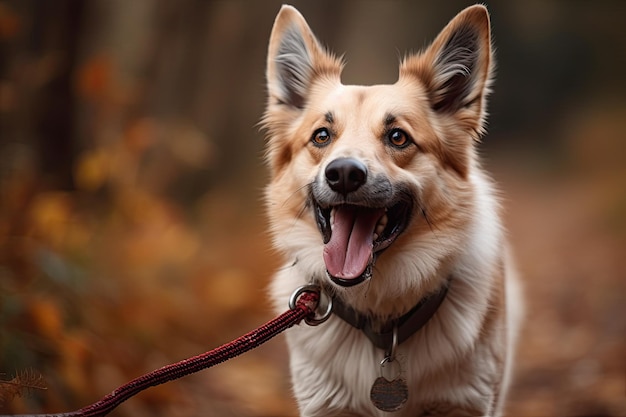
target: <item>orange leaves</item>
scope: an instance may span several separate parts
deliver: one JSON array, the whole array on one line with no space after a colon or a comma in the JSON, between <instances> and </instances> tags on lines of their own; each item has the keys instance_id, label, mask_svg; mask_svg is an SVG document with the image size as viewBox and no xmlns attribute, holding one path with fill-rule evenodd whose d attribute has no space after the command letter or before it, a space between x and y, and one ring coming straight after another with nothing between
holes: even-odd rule
<instances>
[{"instance_id":1,"label":"orange leaves","mask_svg":"<svg viewBox=\"0 0 626 417\"><path fill-rule=\"evenodd\" d=\"M187 166L195 168L207 168L213 161L215 157L215 149L204 133L189 123L175 122L167 128L165 142L171 151L172 155L179 161Z\"/></svg>"},{"instance_id":2,"label":"orange leaves","mask_svg":"<svg viewBox=\"0 0 626 417\"><path fill-rule=\"evenodd\" d=\"M93 102L97 102L101 97L105 96L111 87L113 70L113 65L111 59L104 54L97 54L88 59L83 65L79 67L76 82L78 91L81 96Z\"/></svg>"},{"instance_id":3,"label":"orange leaves","mask_svg":"<svg viewBox=\"0 0 626 417\"><path fill-rule=\"evenodd\" d=\"M33 297L27 305L36 333L52 340L54 340L62 336L63 330L63 320L62 313L56 301L50 298L38 297Z\"/></svg>"},{"instance_id":4,"label":"orange leaves","mask_svg":"<svg viewBox=\"0 0 626 417\"><path fill-rule=\"evenodd\" d=\"M74 180L76 187L82 190L92 192L98 190L105 184L109 177L111 162L110 155L105 149L99 148L100 149L91 150L83 152L77 159L74 170Z\"/></svg>"},{"instance_id":5,"label":"orange leaves","mask_svg":"<svg viewBox=\"0 0 626 417\"><path fill-rule=\"evenodd\" d=\"M124 131L123 140L125 147L132 155L141 156L150 146L154 144L157 135L159 131L159 127L156 120L147 117L138 119L129 125L129 127Z\"/></svg>"},{"instance_id":6,"label":"orange leaves","mask_svg":"<svg viewBox=\"0 0 626 417\"><path fill-rule=\"evenodd\" d=\"M63 245L67 235L68 227L72 213L72 199L69 194L62 192L49 192L38 195L31 204L30 213L30 217L31 233L37 238L55 248L59 248Z\"/></svg>"},{"instance_id":7,"label":"orange leaves","mask_svg":"<svg viewBox=\"0 0 626 417\"><path fill-rule=\"evenodd\" d=\"M154 273L157 265L169 265L179 267L190 261L197 252L199 244L197 236L184 225L171 207L148 194L137 190L133 192L123 192L118 195L119 210L117 214L117 221L121 221L124 226L124 230L118 230L123 233L119 242L119 251L114 251L120 254L122 262L129 268L135 271L139 268L147 268Z\"/></svg>"},{"instance_id":8,"label":"orange leaves","mask_svg":"<svg viewBox=\"0 0 626 417\"><path fill-rule=\"evenodd\" d=\"M159 121L150 117L144 117L131 121L126 128L119 132L119 136L113 140L86 150L79 155L74 165L74 183L80 190L94 192L107 184L118 190L163 186L185 171L194 170L206 170L214 162L215 152L213 144L206 135L190 123L181 121Z\"/></svg>"},{"instance_id":9,"label":"orange leaves","mask_svg":"<svg viewBox=\"0 0 626 417\"><path fill-rule=\"evenodd\" d=\"M5 3L0 3L0 40L6 40L15 37L22 28L23 24L20 18L10 6Z\"/></svg>"},{"instance_id":10,"label":"orange leaves","mask_svg":"<svg viewBox=\"0 0 626 417\"><path fill-rule=\"evenodd\" d=\"M203 297L210 306L224 316L248 309L257 304L261 294L251 289L251 284L254 280L245 270L232 269L223 271L212 276L210 280L207 280Z\"/></svg>"},{"instance_id":11,"label":"orange leaves","mask_svg":"<svg viewBox=\"0 0 626 417\"><path fill-rule=\"evenodd\" d=\"M29 244L34 249L41 245L61 254L75 254L79 252L83 252L93 235L90 225L82 218L73 195L65 192L44 192L36 196L31 202L28 213L28 235L33 239Z\"/></svg>"}]
</instances>

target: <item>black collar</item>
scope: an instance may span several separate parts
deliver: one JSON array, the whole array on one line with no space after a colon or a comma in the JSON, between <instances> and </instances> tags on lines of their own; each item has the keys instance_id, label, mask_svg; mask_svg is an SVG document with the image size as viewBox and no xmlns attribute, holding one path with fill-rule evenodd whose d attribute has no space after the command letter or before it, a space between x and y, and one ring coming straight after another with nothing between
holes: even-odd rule
<instances>
[{"instance_id":1,"label":"black collar","mask_svg":"<svg viewBox=\"0 0 626 417\"><path fill-rule=\"evenodd\" d=\"M399 345L422 328L433 316L443 301L447 294L449 281L438 292L424 298L414 307L408 312L402 316L384 323L380 331L375 331L371 326L371 322L369 317L358 312L345 304L337 297L333 297L333 305L332 312L352 326L363 331L364 333L375 346L381 349L386 350L392 347L394 326L397 326L397 344Z\"/></svg>"}]
</instances>

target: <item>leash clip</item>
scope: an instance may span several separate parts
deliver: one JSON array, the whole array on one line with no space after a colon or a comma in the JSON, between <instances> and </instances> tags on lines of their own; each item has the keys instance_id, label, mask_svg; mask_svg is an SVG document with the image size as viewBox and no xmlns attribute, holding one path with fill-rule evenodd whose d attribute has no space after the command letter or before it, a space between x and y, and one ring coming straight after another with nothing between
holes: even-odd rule
<instances>
[{"instance_id":1,"label":"leash clip","mask_svg":"<svg viewBox=\"0 0 626 417\"><path fill-rule=\"evenodd\" d=\"M289 308L293 310L296 308L296 303L301 294L305 292L314 292L319 293L320 297L317 308L318 307L323 304L323 297L326 297L326 310L319 316L307 317L304 319L307 324L311 326L316 326L325 322L331 316L333 305L332 298L327 295L321 288L319 285L312 284L308 284L297 288L290 297L289 302Z\"/></svg>"}]
</instances>

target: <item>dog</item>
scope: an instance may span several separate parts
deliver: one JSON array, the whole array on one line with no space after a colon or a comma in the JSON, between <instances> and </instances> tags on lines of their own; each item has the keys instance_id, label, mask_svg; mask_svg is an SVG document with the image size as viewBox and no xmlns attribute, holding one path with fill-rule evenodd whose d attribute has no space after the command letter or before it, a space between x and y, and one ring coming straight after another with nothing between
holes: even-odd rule
<instances>
[{"instance_id":1,"label":"dog","mask_svg":"<svg viewBox=\"0 0 626 417\"><path fill-rule=\"evenodd\" d=\"M299 325L287 332L292 385L301 416L500 416L503 410L522 305L518 283L501 219L501 208L493 182L481 167L476 148L485 131L486 103L492 81L493 63L489 13L483 5L474 5L458 13L423 52L406 56L400 64L398 81L391 85L358 86L341 84L343 61L325 49L297 9L284 5L276 17L269 42L267 68L268 103L261 124L267 135L266 158L271 177L264 196L273 245L286 261L270 283L271 297L277 311L284 311L295 289L309 284L321 291L317 315L332 311L326 322L317 326Z\"/></svg>"}]
</instances>

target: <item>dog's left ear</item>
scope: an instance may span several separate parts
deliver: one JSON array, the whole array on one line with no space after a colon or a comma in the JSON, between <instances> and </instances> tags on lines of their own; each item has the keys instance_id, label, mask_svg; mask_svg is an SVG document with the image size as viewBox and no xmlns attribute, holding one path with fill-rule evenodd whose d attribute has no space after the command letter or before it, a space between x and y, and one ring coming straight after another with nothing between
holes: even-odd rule
<instances>
[{"instance_id":1,"label":"dog's left ear","mask_svg":"<svg viewBox=\"0 0 626 417\"><path fill-rule=\"evenodd\" d=\"M421 54L408 57L400 66L400 78L409 76L418 77L426 86L432 110L439 114L457 117L458 121L471 132L476 140L483 133L486 99L489 89L492 61L490 25L489 14L483 5L473 5L460 12L442 31L428 49Z\"/></svg>"}]
</instances>

